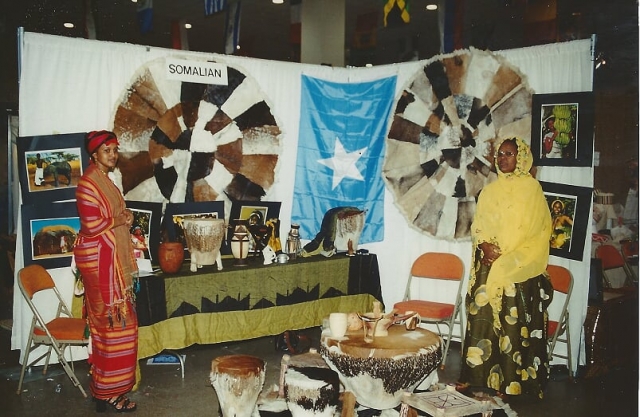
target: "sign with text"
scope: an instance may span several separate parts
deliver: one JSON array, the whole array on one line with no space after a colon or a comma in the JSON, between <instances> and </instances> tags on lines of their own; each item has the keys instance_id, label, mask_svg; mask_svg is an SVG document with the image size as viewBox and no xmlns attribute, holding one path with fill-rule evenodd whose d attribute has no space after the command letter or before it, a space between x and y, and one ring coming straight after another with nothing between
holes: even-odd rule
<instances>
[{"instance_id":1,"label":"sign with text","mask_svg":"<svg viewBox=\"0 0 640 417\"><path fill-rule=\"evenodd\" d=\"M167 79L197 83L220 85L228 85L227 66L223 64L209 62L193 61L177 59L166 59L166 67Z\"/></svg>"}]
</instances>

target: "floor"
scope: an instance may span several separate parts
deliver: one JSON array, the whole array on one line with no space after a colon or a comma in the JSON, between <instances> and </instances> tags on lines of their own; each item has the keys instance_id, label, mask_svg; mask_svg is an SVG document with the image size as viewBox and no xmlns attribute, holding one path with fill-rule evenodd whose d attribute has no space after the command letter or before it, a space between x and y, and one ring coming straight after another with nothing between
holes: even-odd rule
<instances>
[{"instance_id":1,"label":"floor","mask_svg":"<svg viewBox=\"0 0 640 417\"><path fill-rule=\"evenodd\" d=\"M131 399L139 404L135 416L171 416L218 415L217 397L209 381L211 360L220 355L235 354L246 354L258 356L267 362L265 389L269 389L278 384L280 364L283 353L275 350L273 336L253 340L202 346L193 346L180 351L186 358L184 380L178 365L147 365L147 359L140 361L142 380L138 390L130 395ZM507 400L510 407L521 417L550 416L574 417L597 416L638 416L638 364L613 369L601 376L587 379L578 377L574 382L569 381L565 367L555 367L543 400L515 396ZM0 416L85 416L95 414L94 403L89 399L83 398L58 365L54 365L45 377L41 373L41 368L35 368L28 374L21 395L16 394L19 372L18 351L10 351L10 331L0 327L0 393L1 403ZM440 383L456 382L459 371L460 349L457 345L452 347L445 371L439 371ZM10 290L5 281L0 292L0 319L11 319ZM75 366L77 374L88 391L88 369L86 361L78 361ZM317 347L319 340L320 328L312 328L304 331Z\"/></svg>"}]
</instances>

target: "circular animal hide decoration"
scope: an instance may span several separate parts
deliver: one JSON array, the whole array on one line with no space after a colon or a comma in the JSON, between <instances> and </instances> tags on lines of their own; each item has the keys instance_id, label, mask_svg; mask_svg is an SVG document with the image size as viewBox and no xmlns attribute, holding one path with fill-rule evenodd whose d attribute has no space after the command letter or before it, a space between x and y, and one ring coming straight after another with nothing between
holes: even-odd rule
<instances>
[{"instance_id":1,"label":"circular animal hide decoration","mask_svg":"<svg viewBox=\"0 0 640 417\"><path fill-rule=\"evenodd\" d=\"M260 200L273 183L280 150L280 130L256 82L236 68L228 67L228 85L210 85L167 80L163 58L146 64L137 74L119 102L114 116L113 129L120 141L120 158L118 166L123 193L128 200L180 202L223 200Z\"/></svg>"},{"instance_id":2,"label":"circular animal hide decoration","mask_svg":"<svg viewBox=\"0 0 640 417\"><path fill-rule=\"evenodd\" d=\"M394 195L396 205L411 226L436 238L452 240L467 240L470 236L470 227L475 209L476 199L482 187L497 177L493 168L493 144L500 138L518 136L530 143L532 93L522 74L503 58L489 52L471 49L432 58L413 76L397 102L393 119L387 139L383 176Z\"/></svg>"}]
</instances>

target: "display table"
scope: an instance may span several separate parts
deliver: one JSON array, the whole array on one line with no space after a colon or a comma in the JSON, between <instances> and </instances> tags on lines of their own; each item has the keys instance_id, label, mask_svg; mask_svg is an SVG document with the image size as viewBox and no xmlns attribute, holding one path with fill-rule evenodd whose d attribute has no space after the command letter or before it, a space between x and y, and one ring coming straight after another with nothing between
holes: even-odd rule
<instances>
[{"instance_id":1,"label":"display table","mask_svg":"<svg viewBox=\"0 0 640 417\"><path fill-rule=\"evenodd\" d=\"M441 338L433 332L421 328L411 331L406 330L403 325L393 325L388 330L388 336L376 336L373 342L364 342L364 331L348 332L344 338L335 339L323 333L320 348L320 353L331 369L337 372L346 390L354 394L358 403L366 407L378 410L394 408L400 404L403 393L407 391L411 392L427 377L436 370L442 359Z\"/></svg>"},{"instance_id":2,"label":"display table","mask_svg":"<svg viewBox=\"0 0 640 417\"><path fill-rule=\"evenodd\" d=\"M179 349L195 344L209 344L248 339L279 334L286 330L308 328L322 324L322 320L332 312L368 311L375 300L382 301L377 258L374 254L351 257L339 254L329 258L320 257L300 258L286 264L263 265L257 261L245 267L233 266L233 259L223 261L224 268L219 272L215 266L204 267L196 272L190 272L186 264L178 274L141 277L141 289L136 302L140 328L138 354L139 359L152 356L166 349Z\"/></svg>"}]
</instances>

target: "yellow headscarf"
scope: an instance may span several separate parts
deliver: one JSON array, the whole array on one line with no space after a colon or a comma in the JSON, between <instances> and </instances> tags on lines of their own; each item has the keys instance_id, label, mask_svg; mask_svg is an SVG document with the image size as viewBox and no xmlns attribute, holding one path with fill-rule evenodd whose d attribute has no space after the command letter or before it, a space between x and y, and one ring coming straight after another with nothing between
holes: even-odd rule
<instances>
[{"instance_id":1,"label":"yellow headscarf","mask_svg":"<svg viewBox=\"0 0 640 417\"><path fill-rule=\"evenodd\" d=\"M500 248L501 254L492 265L487 280L487 294L494 313L494 327L501 328L498 316L501 307L501 297L504 292L513 289L513 284L523 282L546 271L549 253L549 240L552 222L550 212L539 182L529 174L533 161L529 146L519 138L514 138L518 149L516 168L512 173L504 173L497 167L498 179L484 187L479 197L471 230L474 252L473 266L476 266L475 249L480 243L487 242L495 244ZM472 268L469 290L475 281L475 268ZM495 153L495 160L497 163L497 154L498 146Z\"/></svg>"}]
</instances>

